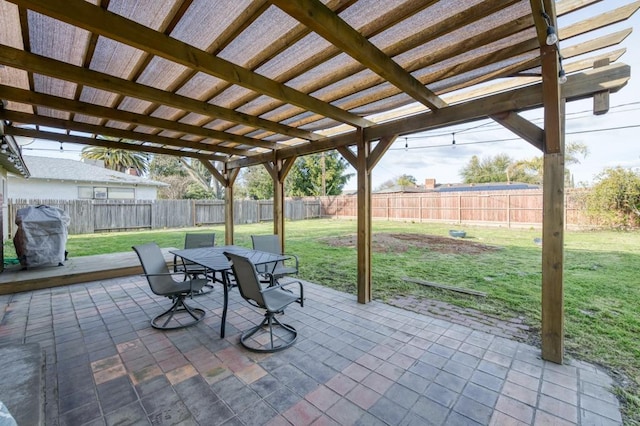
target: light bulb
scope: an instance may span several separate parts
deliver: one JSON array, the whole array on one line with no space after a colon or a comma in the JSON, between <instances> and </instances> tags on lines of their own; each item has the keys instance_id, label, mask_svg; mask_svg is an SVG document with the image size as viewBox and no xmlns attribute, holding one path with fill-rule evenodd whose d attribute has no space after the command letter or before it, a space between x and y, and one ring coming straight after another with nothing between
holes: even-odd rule
<instances>
[{"instance_id":1,"label":"light bulb","mask_svg":"<svg viewBox=\"0 0 640 426\"><path fill-rule=\"evenodd\" d=\"M567 77L565 71L562 69L560 69L558 76L558 80L559 84L563 84L567 82Z\"/></svg>"},{"instance_id":2,"label":"light bulb","mask_svg":"<svg viewBox=\"0 0 640 426\"><path fill-rule=\"evenodd\" d=\"M558 37L556 33L555 28L550 25L547 27L547 31L546 44L550 46L556 44L558 41Z\"/></svg>"}]
</instances>

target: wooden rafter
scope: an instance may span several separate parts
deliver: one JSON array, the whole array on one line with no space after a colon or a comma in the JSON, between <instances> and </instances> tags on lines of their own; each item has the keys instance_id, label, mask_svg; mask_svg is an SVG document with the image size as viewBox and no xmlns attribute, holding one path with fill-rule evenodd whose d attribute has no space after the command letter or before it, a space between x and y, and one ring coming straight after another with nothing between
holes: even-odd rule
<instances>
[{"instance_id":1,"label":"wooden rafter","mask_svg":"<svg viewBox=\"0 0 640 426\"><path fill-rule=\"evenodd\" d=\"M183 123L101 106L93 104L30 91L7 86L0 85L3 98L12 101L66 111L128 123L145 126L213 139L210 145L216 145L222 141L227 141L250 146L271 149L278 149L277 143L256 139ZM73 121L69 120L69 130L75 130Z\"/></svg>"},{"instance_id":2,"label":"wooden rafter","mask_svg":"<svg viewBox=\"0 0 640 426\"><path fill-rule=\"evenodd\" d=\"M426 112L401 119L378 124L364 130L367 140L376 140L393 135L404 135L482 119L489 115L512 111L524 111L540 107L543 102L540 83L450 106L435 113ZM562 97L569 101L583 99L603 90L614 92L624 87L630 77L630 66L622 64L612 64L612 65L568 76L568 81L562 87ZM300 156L344 146L353 145L354 132L350 132L330 137L312 144L303 144L278 150L277 155L281 158L286 158L292 155ZM245 167L273 159L273 154L258 154L250 159L233 160L229 162L229 167Z\"/></svg>"},{"instance_id":3,"label":"wooden rafter","mask_svg":"<svg viewBox=\"0 0 640 426\"><path fill-rule=\"evenodd\" d=\"M372 37L396 24L433 4L435 0L420 2L412 2L400 10L395 9L365 26L359 30L365 37ZM293 79L341 53L339 49L331 45L307 59L293 66L274 78L278 82L284 83ZM277 54L282 52L292 44L294 35L301 37L310 32L306 26L299 24L300 33L289 34L285 37L283 45L276 51L271 45L265 49L252 61L247 66L252 70L271 59ZM257 99L260 95L253 92L239 98L231 107L235 108ZM335 7L334 1L329 1L326 6L338 13L355 2L355 0L339 1L339 7ZM310 93L314 91L314 87L318 87L317 80L313 79L314 86L305 87L298 90ZM342 74L342 69L335 72ZM261 114L269 110L265 109Z\"/></svg>"},{"instance_id":4,"label":"wooden rafter","mask_svg":"<svg viewBox=\"0 0 640 426\"><path fill-rule=\"evenodd\" d=\"M488 5L486 3L470 8L468 12L462 13L457 20L453 18L447 19L441 24L430 27L421 33L410 35L406 38L384 49L384 53L390 57L395 56L410 50L422 44L461 28L466 24L472 23L481 17L514 3L517 0L497 0ZM313 80L309 86L305 87L305 91L314 92L366 69L361 63L355 62L334 71L330 74ZM341 51L332 45L321 52L287 71L279 77L279 80L289 80L305 72L337 55ZM324 97L323 100L331 102L350 95L355 91L347 89L343 92L335 92L329 97ZM303 125L321 119L320 115L314 115L294 124ZM367 86L368 88L385 80L376 74L366 80L374 79ZM285 112L274 117L275 120L284 120L291 117L292 113ZM273 108L266 108L258 111L259 115L269 113ZM377 34L378 27L373 27L370 34L365 32L365 35L370 36ZM251 97L240 99L244 102L250 101ZM518 21L517 25L526 26L523 21ZM508 32L517 31L512 28ZM467 51L462 47L461 52ZM412 70L407 68L407 72Z\"/></svg>"},{"instance_id":5,"label":"wooden rafter","mask_svg":"<svg viewBox=\"0 0 640 426\"><path fill-rule=\"evenodd\" d=\"M277 133L310 140L319 139L313 133L291 127L250 115L231 110L183 96L166 92L162 90L91 70L84 69L64 62L29 53L6 46L0 45L0 63L18 68L69 81L77 82L100 89L154 102L156 102L208 116L220 118L258 128L263 128Z\"/></svg>"},{"instance_id":6,"label":"wooden rafter","mask_svg":"<svg viewBox=\"0 0 640 426\"><path fill-rule=\"evenodd\" d=\"M68 0L63 3L51 2L44 0L8 0L22 6L123 43L146 51L191 68L256 91L291 104L352 125L367 126L373 123L355 115L258 74L175 39L162 35L149 28L111 12L105 11L82 0Z\"/></svg>"},{"instance_id":7,"label":"wooden rafter","mask_svg":"<svg viewBox=\"0 0 640 426\"><path fill-rule=\"evenodd\" d=\"M184 151L170 149L147 145L139 145L94 138L89 138L78 136L28 129L13 127L6 127L5 131L8 135L28 137L61 142L103 147L110 148L153 153L166 155L186 157L216 161L224 161L224 158L216 155L208 155L196 152Z\"/></svg>"},{"instance_id":8,"label":"wooden rafter","mask_svg":"<svg viewBox=\"0 0 640 426\"><path fill-rule=\"evenodd\" d=\"M112 127L100 126L84 123L41 116L33 118L28 114L10 111L5 111L0 109L0 119L3 119L14 122L28 122L39 125L53 128L64 129L90 134L107 136L144 142L149 142L161 145L179 148L189 148L194 149L240 156L249 156L253 154L249 151L235 148L229 148L205 143L165 137L154 134L144 134ZM229 158L224 157L219 157L225 161Z\"/></svg>"},{"instance_id":9,"label":"wooden rafter","mask_svg":"<svg viewBox=\"0 0 640 426\"><path fill-rule=\"evenodd\" d=\"M341 19L321 2L316 0L302 0L294 2L286 0L269 0L273 3L342 50L402 90L416 100L434 110L445 107L446 103L429 90L373 44L365 37Z\"/></svg>"}]
</instances>

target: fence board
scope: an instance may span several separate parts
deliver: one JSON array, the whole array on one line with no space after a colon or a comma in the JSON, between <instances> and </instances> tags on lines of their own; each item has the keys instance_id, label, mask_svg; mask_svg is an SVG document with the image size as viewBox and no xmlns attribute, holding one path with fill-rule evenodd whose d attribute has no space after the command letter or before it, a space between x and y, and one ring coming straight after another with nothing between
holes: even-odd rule
<instances>
[{"instance_id":1,"label":"fence board","mask_svg":"<svg viewBox=\"0 0 640 426\"><path fill-rule=\"evenodd\" d=\"M371 206L373 219L470 224L481 224L495 226L519 227L542 226L542 190L526 190L522 191L466 192L450 193L373 194ZM225 220L224 200L166 200L144 201L78 200L36 200L14 199L8 201L9 237L15 234L15 211L21 207L43 204L64 209L71 218L69 233L76 234L133 229L147 229L176 228L206 225L223 224ZM322 217L353 218L357 216L357 196L342 196L310 197L285 200L285 218L289 220L300 220ZM235 224L254 223L273 220L273 200L234 200ZM585 215L584 201L586 190L567 190L565 205L566 227L594 227L599 225Z\"/></svg>"},{"instance_id":2,"label":"fence board","mask_svg":"<svg viewBox=\"0 0 640 426\"><path fill-rule=\"evenodd\" d=\"M423 193L372 194L371 207L372 217L378 219L430 222L481 224L496 226L518 227L541 226L542 220L542 190L537 190L514 191ZM584 201L585 190L575 189L566 192L565 213L567 227L585 228L599 225L585 214ZM320 197L323 217L352 218L356 216L356 207L357 195Z\"/></svg>"},{"instance_id":3,"label":"fence board","mask_svg":"<svg viewBox=\"0 0 640 426\"><path fill-rule=\"evenodd\" d=\"M14 199L8 201L9 236L16 235L15 214L18 209L33 205L46 205L60 208L69 214L70 218L69 234L81 234L141 229L179 228L206 225L223 224L225 220L225 203L221 200L78 200ZM253 223L273 220L273 200L236 200L234 204L235 224ZM290 220L301 220L321 216L321 202L317 199L289 199L285 201L285 217Z\"/></svg>"}]
</instances>

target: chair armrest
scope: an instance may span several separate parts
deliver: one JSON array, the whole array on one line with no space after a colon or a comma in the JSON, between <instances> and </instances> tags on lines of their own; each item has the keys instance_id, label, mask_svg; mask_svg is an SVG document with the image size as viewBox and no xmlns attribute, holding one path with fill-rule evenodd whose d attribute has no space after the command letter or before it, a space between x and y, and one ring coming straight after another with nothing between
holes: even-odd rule
<instances>
[{"instance_id":1,"label":"chair armrest","mask_svg":"<svg viewBox=\"0 0 640 426\"><path fill-rule=\"evenodd\" d=\"M277 289L282 289L289 290L284 288L287 287L285 286L292 284L298 284L300 296L299 299L300 306L303 307L304 305L304 294L303 286L301 282L302 281L294 281L286 283L283 284L271 285L263 289L262 289L261 293L264 293L273 291Z\"/></svg>"},{"instance_id":2,"label":"chair armrest","mask_svg":"<svg viewBox=\"0 0 640 426\"><path fill-rule=\"evenodd\" d=\"M299 259L297 255L288 253L284 253L283 255L289 256L295 260L295 265L297 271L299 268Z\"/></svg>"}]
</instances>

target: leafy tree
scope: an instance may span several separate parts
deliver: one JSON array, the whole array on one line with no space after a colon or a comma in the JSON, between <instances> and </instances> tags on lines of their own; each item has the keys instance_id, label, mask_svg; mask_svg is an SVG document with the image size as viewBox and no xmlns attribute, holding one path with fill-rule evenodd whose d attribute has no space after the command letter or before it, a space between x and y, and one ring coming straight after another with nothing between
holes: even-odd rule
<instances>
[{"instance_id":1,"label":"leafy tree","mask_svg":"<svg viewBox=\"0 0 640 426\"><path fill-rule=\"evenodd\" d=\"M205 188L201 185L197 183L193 183L189 184L183 198L188 199L210 199L215 198L212 190Z\"/></svg>"},{"instance_id":2,"label":"leafy tree","mask_svg":"<svg viewBox=\"0 0 640 426\"><path fill-rule=\"evenodd\" d=\"M156 154L150 162L149 174L152 179L156 179L161 176L188 176L182 164L180 157Z\"/></svg>"},{"instance_id":3,"label":"leafy tree","mask_svg":"<svg viewBox=\"0 0 640 426\"><path fill-rule=\"evenodd\" d=\"M297 158L292 168L287 177L285 184L285 188L287 196L308 196L339 195L348 181L353 175L344 173L348 166L347 161L342 158L337 151L329 151L323 153L313 154Z\"/></svg>"},{"instance_id":4,"label":"leafy tree","mask_svg":"<svg viewBox=\"0 0 640 426\"><path fill-rule=\"evenodd\" d=\"M158 198L163 199L182 199L187 198L186 195L191 182L189 178L187 177L176 175L171 175L167 176L157 176L153 178L154 180L166 183L170 185L169 187L162 187L158 189Z\"/></svg>"},{"instance_id":5,"label":"leafy tree","mask_svg":"<svg viewBox=\"0 0 640 426\"><path fill-rule=\"evenodd\" d=\"M144 153L121 149L116 149L97 146L87 146L82 149L81 158L86 159L103 161L105 168L118 171L123 172L130 168L135 170L141 176L147 173L149 165L149 159L148 154Z\"/></svg>"},{"instance_id":6,"label":"leafy tree","mask_svg":"<svg viewBox=\"0 0 640 426\"><path fill-rule=\"evenodd\" d=\"M523 160L513 163L509 171L520 177L510 179L513 181L525 182L538 184L542 184L543 178L543 171L544 161L543 156L537 156L530 159ZM580 158L585 158L588 154L588 149L586 145L576 142L571 142L566 145L565 150L565 165L567 166L580 163ZM573 187L570 170L566 167L565 172L565 186Z\"/></svg>"},{"instance_id":7,"label":"leafy tree","mask_svg":"<svg viewBox=\"0 0 640 426\"><path fill-rule=\"evenodd\" d=\"M504 182L509 180L508 174L508 170L514 161L508 155L504 154L499 154L493 157L489 156L480 160L475 154L466 166L461 169L459 173L462 178L464 183L476 183L499 182Z\"/></svg>"},{"instance_id":8,"label":"leafy tree","mask_svg":"<svg viewBox=\"0 0 640 426\"><path fill-rule=\"evenodd\" d=\"M242 188L239 188L238 195L243 195L249 198L256 199L269 199L273 198L273 184L271 176L267 171L264 166L258 165L244 169L241 176Z\"/></svg>"},{"instance_id":9,"label":"leafy tree","mask_svg":"<svg viewBox=\"0 0 640 426\"><path fill-rule=\"evenodd\" d=\"M622 228L636 228L640 226L640 173L619 167L613 168L607 168L595 178L595 183L587 196L587 211L591 216L600 220L607 226Z\"/></svg>"},{"instance_id":10,"label":"leafy tree","mask_svg":"<svg viewBox=\"0 0 640 426\"><path fill-rule=\"evenodd\" d=\"M413 187L417 186L417 181L415 177L411 175L403 174L403 175L395 177L386 181L379 185L377 189L380 190L388 188L392 188L397 186L408 187Z\"/></svg>"},{"instance_id":11,"label":"leafy tree","mask_svg":"<svg viewBox=\"0 0 640 426\"><path fill-rule=\"evenodd\" d=\"M286 196L318 196L323 194L330 195L339 195L352 174L344 174L349 164L335 151L309 155L296 159L285 181L285 190ZM238 195L242 195L256 199L273 199L273 184L271 176L264 167L261 165L249 167L243 170L239 182Z\"/></svg>"},{"instance_id":12,"label":"leafy tree","mask_svg":"<svg viewBox=\"0 0 640 426\"><path fill-rule=\"evenodd\" d=\"M523 160L515 161L505 154L499 154L493 157L487 157L480 160L477 156L473 156L467 165L460 170L460 175L465 183L510 182L520 182L538 184L542 184L544 160L544 156L538 156ZM580 157L584 158L588 153L588 149L583 143L570 143L566 145L565 154L565 165L580 164ZM566 169L565 174L565 184L572 186L570 170Z\"/></svg>"},{"instance_id":13,"label":"leafy tree","mask_svg":"<svg viewBox=\"0 0 640 426\"><path fill-rule=\"evenodd\" d=\"M188 198L193 199L199 199L222 198L223 196L221 187L208 170L200 161L182 157L162 155L155 155L150 165L150 178L177 186L181 190L178 192L172 192L173 198L178 199ZM178 179L176 177L185 181L178 185ZM167 181L165 177L173 177Z\"/></svg>"},{"instance_id":14,"label":"leafy tree","mask_svg":"<svg viewBox=\"0 0 640 426\"><path fill-rule=\"evenodd\" d=\"M404 174L397 178L397 181L398 185L403 186L410 186L412 187L417 185L417 182L415 177L411 175Z\"/></svg>"}]
</instances>

